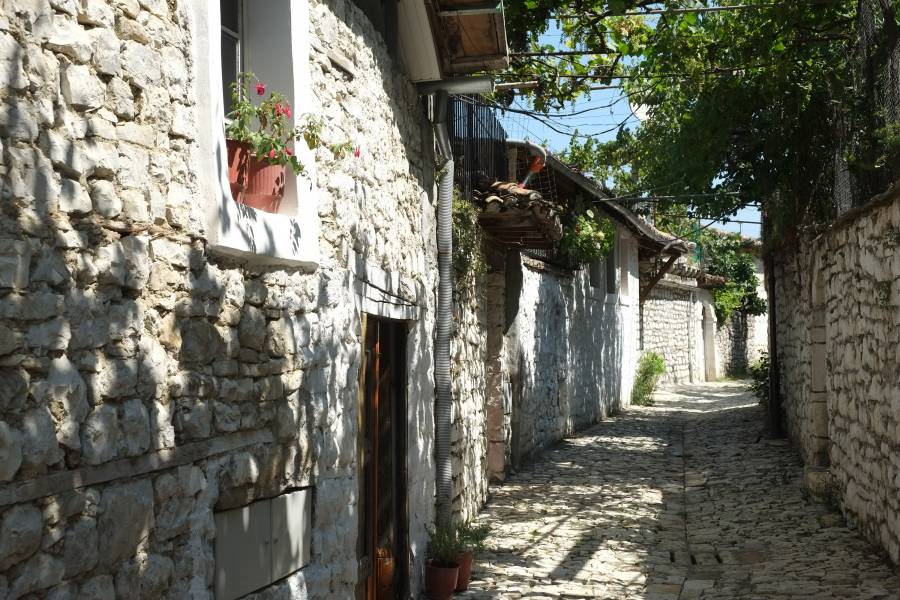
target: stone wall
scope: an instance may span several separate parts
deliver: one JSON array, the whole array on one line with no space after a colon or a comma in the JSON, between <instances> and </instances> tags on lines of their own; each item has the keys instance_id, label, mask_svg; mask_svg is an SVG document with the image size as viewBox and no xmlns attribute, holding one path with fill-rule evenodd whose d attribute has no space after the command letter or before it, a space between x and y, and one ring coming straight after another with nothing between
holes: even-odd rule
<instances>
[{"instance_id":1,"label":"stone wall","mask_svg":"<svg viewBox=\"0 0 900 600\"><path fill-rule=\"evenodd\" d=\"M666 372L660 380L660 384L680 384L706 381L705 366L706 356L704 340L704 318L710 318L708 309L704 317L704 305L710 305L711 299L708 291L697 288L691 289L686 285L664 279L652 289L649 296L641 307L641 336L643 352L656 352L664 358L666 365Z\"/></svg>"},{"instance_id":2,"label":"stone wall","mask_svg":"<svg viewBox=\"0 0 900 600\"><path fill-rule=\"evenodd\" d=\"M453 510L456 520L465 521L475 516L486 501L488 480L487 469L486 402L486 296L483 286L486 275L477 275L457 282L454 300L454 334L451 342L453 398L451 449L453 481Z\"/></svg>"},{"instance_id":3,"label":"stone wall","mask_svg":"<svg viewBox=\"0 0 900 600\"><path fill-rule=\"evenodd\" d=\"M759 361L764 353L768 352L768 315L751 315L737 311L723 323L718 323L715 336L716 350L716 370L717 377L729 376L742 377L747 375L749 367ZM762 261L758 258L754 258L758 282L757 295L764 300L768 298L765 286Z\"/></svg>"},{"instance_id":4,"label":"stone wall","mask_svg":"<svg viewBox=\"0 0 900 600\"><path fill-rule=\"evenodd\" d=\"M778 346L782 398L787 428L811 474L826 472L833 483L833 493L849 522L885 549L894 562L900 562L900 418L900 386L897 379L897 354L900 349L900 262L897 251L900 228L900 197L884 196L866 209L844 217L819 237L801 237L798 250L779 255L775 273Z\"/></svg>"},{"instance_id":5,"label":"stone wall","mask_svg":"<svg viewBox=\"0 0 900 600\"><path fill-rule=\"evenodd\" d=\"M510 326L506 334L504 353L509 375L508 400L503 404L511 406L509 433L512 465L516 466L549 445L620 410L627 404L634 370L634 349L626 341L636 339L636 298L607 295L604 289L592 288L587 270L572 272L561 271L538 261L525 258L519 266L521 278L517 291L507 287L507 310L514 301Z\"/></svg>"},{"instance_id":6,"label":"stone wall","mask_svg":"<svg viewBox=\"0 0 900 600\"><path fill-rule=\"evenodd\" d=\"M198 112L197 95L211 93L196 80L195 14L200 4L178 0L6 0L0 13L0 197L0 598L207 598L213 595L215 512L298 488L313 489L311 563L265 591L260 597L350 598L357 580L357 385L360 362L360 311L392 305L409 319L409 511L412 561L411 590L419 590L427 523L433 518L433 384L431 373L435 259L432 155L421 103L360 11L344 0L311 3L313 97L305 107L325 116L325 142L352 141L363 148L360 158L335 159L327 148L318 151L321 267L313 273L235 261L208 253L204 217L206 169L199 167L198 124L209 120Z\"/></svg>"}]
</instances>

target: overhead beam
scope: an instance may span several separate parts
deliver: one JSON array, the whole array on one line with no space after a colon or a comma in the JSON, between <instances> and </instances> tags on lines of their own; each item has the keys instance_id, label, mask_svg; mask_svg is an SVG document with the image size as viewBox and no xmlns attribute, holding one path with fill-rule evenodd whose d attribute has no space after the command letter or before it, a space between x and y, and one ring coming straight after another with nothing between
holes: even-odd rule
<instances>
[{"instance_id":1,"label":"overhead beam","mask_svg":"<svg viewBox=\"0 0 900 600\"><path fill-rule=\"evenodd\" d=\"M652 290L659 282L671 269L680 256L678 255L671 255L666 263L650 281L647 286L640 290L639 300L640 304L643 304Z\"/></svg>"},{"instance_id":2,"label":"overhead beam","mask_svg":"<svg viewBox=\"0 0 900 600\"><path fill-rule=\"evenodd\" d=\"M488 1L478 3L468 4L463 8L440 8L437 14L441 17L455 17L488 14L498 14L502 12L502 2Z\"/></svg>"}]
</instances>

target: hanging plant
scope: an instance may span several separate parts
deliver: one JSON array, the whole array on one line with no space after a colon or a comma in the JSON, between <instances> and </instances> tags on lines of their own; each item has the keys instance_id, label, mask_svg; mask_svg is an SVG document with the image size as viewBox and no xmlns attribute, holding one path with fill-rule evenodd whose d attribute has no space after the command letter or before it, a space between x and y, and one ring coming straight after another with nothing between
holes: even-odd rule
<instances>
[{"instance_id":1,"label":"hanging plant","mask_svg":"<svg viewBox=\"0 0 900 600\"><path fill-rule=\"evenodd\" d=\"M608 218L598 216L593 210L589 209L574 217L570 224L564 224L563 236L560 242L560 250L576 264L588 264L607 256L612 248L615 232L615 226Z\"/></svg>"},{"instance_id":2,"label":"hanging plant","mask_svg":"<svg viewBox=\"0 0 900 600\"><path fill-rule=\"evenodd\" d=\"M234 108L227 116L229 122L225 131L226 139L247 145L255 158L271 165L279 165L290 169L296 174L303 173L304 167L292 148L295 140L302 138L311 149L322 145L321 132L323 122L307 114L302 116L300 124L294 125L293 109L284 94L277 91L269 91L266 99L267 84L257 81L252 85L256 97L265 98L258 103L252 102L251 83L255 78L252 72L239 73L237 80L232 86L232 104Z\"/></svg>"},{"instance_id":3,"label":"hanging plant","mask_svg":"<svg viewBox=\"0 0 900 600\"><path fill-rule=\"evenodd\" d=\"M452 210L453 210L452 226L453 244L453 253L452 262L458 281L487 272L487 265L482 249L483 233L478 221L479 210L476 206L461 196L458 190L454 190Z\"/></svg>"}]
</instances>

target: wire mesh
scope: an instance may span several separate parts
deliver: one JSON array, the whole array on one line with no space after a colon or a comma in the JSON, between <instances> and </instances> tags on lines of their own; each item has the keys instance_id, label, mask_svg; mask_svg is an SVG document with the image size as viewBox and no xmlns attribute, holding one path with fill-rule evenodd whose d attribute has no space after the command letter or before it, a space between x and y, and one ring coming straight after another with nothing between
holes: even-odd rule
<instances>
[{"instance_id":1,"label":"wire mesh","mask_svg":"<svg viewBox=\"0 0 900 600\"><path fill-rule=\"evenodd\" d=\"M865 203L873 196L887 189L900 175L896 161L882 161L877 153L883 149L883 140L879 139L879 132L884 132L886 127L900 123L900 38L898 31L896 3L879 0L858 0L856 41L852 59L855 63L854 93L855 97L855 109L838 117L839 147L835 155L834 174L834 199L836 211L838 215Z\"/></svg>"}]
</instances>

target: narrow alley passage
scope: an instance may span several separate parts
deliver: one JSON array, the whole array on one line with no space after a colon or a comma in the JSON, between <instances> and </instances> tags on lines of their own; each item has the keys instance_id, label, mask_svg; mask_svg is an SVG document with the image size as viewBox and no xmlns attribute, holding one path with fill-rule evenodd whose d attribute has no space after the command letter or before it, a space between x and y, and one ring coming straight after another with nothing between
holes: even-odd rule
<instances>
[{"instance_id":1,"label":"narrow alley passage","mask_svg":"<svg viewBox=\"0 0 900 600\"><path fill-rule=\"evenodd\" d=\"M849 528L836 510L805 501L801 489L801 465L789 443L761 438L763 414L754 397L736 383L718 383L659 392L655 407L632 409L552 448L496 490L482 517L493 526L489 549L482 554L467 598L584 598L662 600L721 599L900 599L900 578L874 549Z\"/></svg>"}]
</instances>

